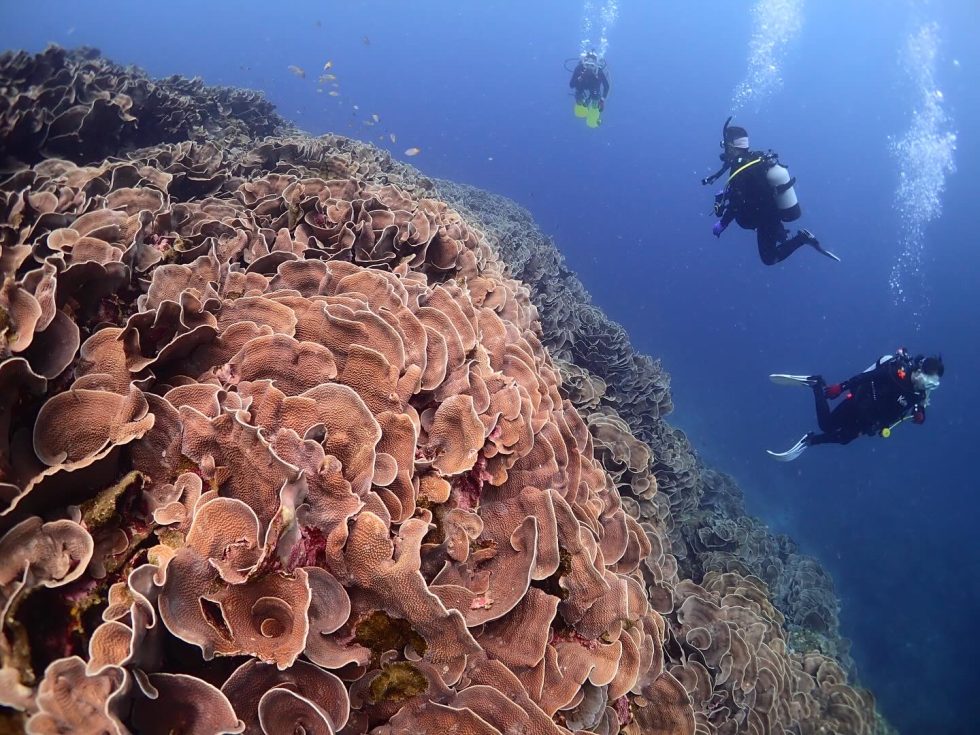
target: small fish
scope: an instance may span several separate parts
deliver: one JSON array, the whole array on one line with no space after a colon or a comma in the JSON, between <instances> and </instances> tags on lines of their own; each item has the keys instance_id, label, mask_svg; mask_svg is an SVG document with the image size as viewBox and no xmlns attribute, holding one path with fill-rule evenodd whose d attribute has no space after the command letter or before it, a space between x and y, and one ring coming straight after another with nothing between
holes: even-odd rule
<instances>
[{"instance_id":1,"label":"small fish","mask_svg":"<svg viewBox=\"0 0 980 735\"><path fill-rule=\"evenodd\" d=\"M396 143L397 141L396 135L394 133L390 133L389 136L390 140L392 143Z\"/></svg>"},{"instance_id":2,"label":"small fish","mask_svg":"<svg viewBox=\"0 0 980 735\"><path fill-rule=\"evenodd\" d=\"M376 123L380 122L380 118L378 114L372 114L371 116L372 120Z\"/></svg>"},{"instance_id":3,"label":"small fish","mask_svg":"<svg viewBox=\"0 0 980 735\"><path fill-rule=\"evenodd\" d=\"M322 24L320 20L319 19L315 21L315 27L319 28L322 27Z\"/></svg>"},{"instance_id":4,"label":"small fish","mask_svg":"<svg viewBox=\"0 0 980 735\"><path fill-rule=\"evenodd\" d=\"M331 90L328 94L333 97L337 97L341 94L335 90Z\"/></svg>"},{"instance_id":5,"label":"small fish","mask_svg":"<svg viewBox=\"0 0 980 735\"><path fill-rule=\"evenodd\" d=\"M358 105L354 104L356 105L353 105L353 109L356 111L360 109Z\"/></svg>"},{"instance_id":6,"label":"small fish","mask_svg":"<svg viewBox=\"0 0 980 735\"><path fill-rule=\"evenodd\" d=\"M324 71L328 70L332 68L333 64L332 60L327 60L329 61L326 61L323 67Z\"/></svg>"},{"instance_id":7,"label":"small fish","mask_svg":"<svg viewBox=\"0 0 980 735\"><path fill-rule=\"evenodd\" d=\"M418 155L421 151L421 149L417 147L410 147L404 151L404 154L409 157L413 157Z\"/></svg>"},{"instance_id":8,"label":"small fish","mask_svg":"<svg viewBox=\"0 0 980 735\"><path fill-rule=\"evenodd\" d=\"M369 120L365 120L361 123L365 126L373 127L374 125L375 124L371 121Z\"/></svg>"},{"instance_id":9,"label":"small fish","mask_svg":"<svg viewBox=\"0 0 980 735\"><path fill-rule=\"evenodd\" d=\"M74 26L72 27L71 27L66 31L66 35L72 35L75 31L76 30Z\"/></svg>"},{"instance_id":10,"label":"small fish","mask_svg":"<svg viewBox=\"0 0 980 735\"><path fill-rule=\"evenodd\" d=\"M302 79L305 79L306 74L304 69L298 66L294 65L290 65L286 68L293 74Z\"/></svg>"},{"instance_id":11,"label":"small fish","mask_svg":"<svg viewBox=\"0 0 980 735\"><path fill-rule=\"evenodd\" d=\"M368 36L364 35L361 40L362 44L366 46L370 46L371 42Z\"/></svg>"},{"instance_id":12,"label":"small fish","mask_svg":"<svg viewBox=\"0 0 980 735\"><path fill-rule=\"evenodd\" d=\"M316 89L317 93L323 93L324 90L321 88Z\"/></svg>"},{"instance_id":13,"label":"small fish","mask_svg":"<svg viewBox=\"0 0 980 735\"><path fill-rule=\"evenodd\" d=\"M329 74L323 74L321 77L322 80L327 81L332 81L337 79L336 75L327 73Z\"/></svg>"}]
</instances>

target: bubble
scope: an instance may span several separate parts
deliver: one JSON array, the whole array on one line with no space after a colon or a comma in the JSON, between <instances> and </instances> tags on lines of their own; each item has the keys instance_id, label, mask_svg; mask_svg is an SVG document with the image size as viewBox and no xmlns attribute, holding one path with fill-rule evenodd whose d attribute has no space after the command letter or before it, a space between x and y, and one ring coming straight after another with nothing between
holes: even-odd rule
<instances>
[{"instance_id":1,"label":"bubble","mask_svg":"<svg viewBox=\"0 0 980 735\"><path fill-rule=\"evenodd\" d=\"M618 17L618 0L606 0L598 10L592 0L585 0L582 11L582 32L581 49L582 53L594 49L601 56L605 56L608 49L609 41L608 36L615 24ZM593 38L593 30L597 26L599 30L597 38Z\"/></svg>"},{"instance_id":2,"label":"bubble","mask_svg":"<svg viewBox=\"0 0 980 735\"><path fill-rule=\"evenodd\" d=\"M934 76L940 40L937 23L928 23L921 26L907 38L902 57L902 68L912 83L916 101L908 130L899 138L890 140L892 153L898 162L899 174L894 203L900 222L900 254L893 266L889 280L895 305L908 307L918 330L920 317L929 303L922 266L926 251L926 229L929 223L940 216L947 175L955 170L956 133L952 130L952 122L943 107L944 97L935 82Z\"/></svg>"},{"instance_id":3,"label":"bubble","mask_svg":"<svg viewBox=\"0 0 980 735\"><path fill-rule=\"evenodd\" d=\"M787 46L799 33L803 24L803 0L758 0L753 9L753 26L756 30L750 40L746 76L734 91L730 111L736 112L749 105L759 107L762 102L782 86L781 68Z\"/></svg>"}]
</instances>

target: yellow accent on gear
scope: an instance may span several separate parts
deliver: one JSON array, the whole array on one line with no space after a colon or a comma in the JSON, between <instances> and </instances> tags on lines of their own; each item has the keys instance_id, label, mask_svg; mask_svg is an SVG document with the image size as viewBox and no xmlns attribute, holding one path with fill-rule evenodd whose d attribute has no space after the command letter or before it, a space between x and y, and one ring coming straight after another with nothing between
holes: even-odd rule
<instances>
[{"instance_id":1,"label":"yellow accent on gear","mask_svg":"<svg viewBox=\"0 0 980 735\"><path fill-rule=\"evenodd\" d=\"M581 118L586 118L588 109L583 105L576 103L574 106L574 113L576 117Z\"/></svg>"},{"instance_id":2,"label":"yellow accent on gear","mask_svg":"<svg viewBox=\"0 0 980 735\"><path fill-rule=\"evenodd\" d=\"M595 128L599 126L601 121L599 106L593 105L588 108L586 119L587 126L591 128Z\"/></svg>"},{"instance_id":3,"label":"yellow accent on gear","mask_svg":"<svg viewBox=\"0 0 980 735\"><path fill-rule=\"evenodd\" d=\"M728 178L726 182L726 188L735 177L740 173L746 169L762 161L764 159L760 157L749 162L743 165L731 174Z\"/></svg>"},{"instance_id":4,"label":"yellow accent on gear","mask_svg":"<svg viewBox=\"0 0 980 735\"><path fill-rule=\"evenodd\" d=\"M884 438L889 438L891 434L891 429L890 427L886 427L881 430L881 436Z\"/></svg>"}]
</instances>

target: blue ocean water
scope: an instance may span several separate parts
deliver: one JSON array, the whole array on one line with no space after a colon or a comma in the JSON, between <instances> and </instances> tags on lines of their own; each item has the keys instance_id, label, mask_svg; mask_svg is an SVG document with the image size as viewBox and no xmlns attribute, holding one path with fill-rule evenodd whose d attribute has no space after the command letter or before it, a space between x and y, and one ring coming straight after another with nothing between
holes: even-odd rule
<instances>
[{"instance_id":1,"label":"blue ocean water","mask_svg":"<svg viewBox=\"0 0 980 735\"><path fill-rule=\"evenodd\" d=\"M153 75L201 76L209 83L261 88L285 116L312 133L333 131L372 141L397 153L419 146L414 163L429 175L463 181L510 197L529 208L604 309L627 327L637 347L663 359L673 378L676 423L686 429L705 460L737 478L753 513L795 538L833 573L842 601L841 619L863 682L874 691L886 716L905 733L976 733L970 704L979 681L974 623L980 610L980 547L975 543L977 477L973 420L980 410L978 327L980 269L973 184L980 170L979 23L973 2L917 3L769 2L778 11L802 7L802 26L777 57L782 86L741 109L735 121L749 129L754 147L777 149L797 179L806 225L844 259L838 265L807 250L770 269L759 263L753 234L731 227L719 241L710 236L712 190L698 181L716 168L720 128L751 55L750 39L762 29L750 2L669 5L623 0L607 33L612 89L602 127L591 131L573 116L563 61L577 54L582 34L582 2L532 2L194 2L132 2L5 4L0 11L0 48L42 49L47 43L97 46L114 61L139 65ZM762 450L786 448L815 424L808 394L769 384L769 372L817 372L843 379L899 346L944 353L948 371L923 427L904 426L889 439L815 448L794 464L774 464ZM901 168L892 146L910 126L923 94L901 59L906 40L925 23L936 23L935 83L957 136L956 173L946 178L942 214L924 229L922 261L906 279L906 303L898 304L889 278L902 249L903 219L893 206ZM316 85L328 59L337 84ZM288 71L290 64L306 70L305 79Z\"/></svg>"}]
</instances>

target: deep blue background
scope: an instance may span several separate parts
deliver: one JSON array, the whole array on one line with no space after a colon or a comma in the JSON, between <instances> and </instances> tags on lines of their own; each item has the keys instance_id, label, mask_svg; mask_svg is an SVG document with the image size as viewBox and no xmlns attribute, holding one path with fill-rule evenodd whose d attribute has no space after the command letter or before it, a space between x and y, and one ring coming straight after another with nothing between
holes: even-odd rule
<instances>
[{"instance_id":1,"label":"deep blue background","mask_svg":"<svg viewBox=\"0 0 980 735\"><path fill-rule=\"evenodd\" d=\"M662 4L624 0L608 48L613 88L602 128L590 131L573 117L562 60L577 53L581 12L570 0L491 2L120 2L79 3L62 0L0 6L0 48L41 49L48 42L96 45L117 62L138 64L154 75L200 75L208 82L262 88L285 115L312 132L335 131L373 140L394 131L397 153L416 145L424 152L412 161L428 174L464 181L512 197L529 208L606 311L627 326L638 348L663 358L673 377L677 421L708 460L738 477L753 512L796 538L834 573L843 602L842 619L864 682L874 690L886 715L906 733L975 733L970 703L980 684L976 630L980 552L977 545L975 419L980 406L979 257L975 224L980 116L976 3L810 2L802 34L785 54L785 87L760 109L739 115L756 146L778 150L797 177L807 225L845 259L839 266L806 250L776 268L759 263L752 234L732 227L719 242L709 235L711 191L697 182L717 164L717 139L733 88L744 74L752 23L749 2ZM891 202L899 175L887 141L906 130L916 97L897 60L915 18L937 20L944 42L936 74L959 133L958 172L949 179L943 218L929 226L924 275L931 301L918 332L908 310L895 307L887 284L900 227ZM924 427L903 427L890 439L814 449L793 465L770 462L763 448L785 448L814 425L809 395L768 383L770 371L819 372L840 380L902 344L916 351L942 350L949 370ZM333 59L341 97L314 91L325 60ZM305 81L286 71L290 63L307 69ZM373 129L361 124L373 112L382 119Z\"/></svg>"}]
</instances>

